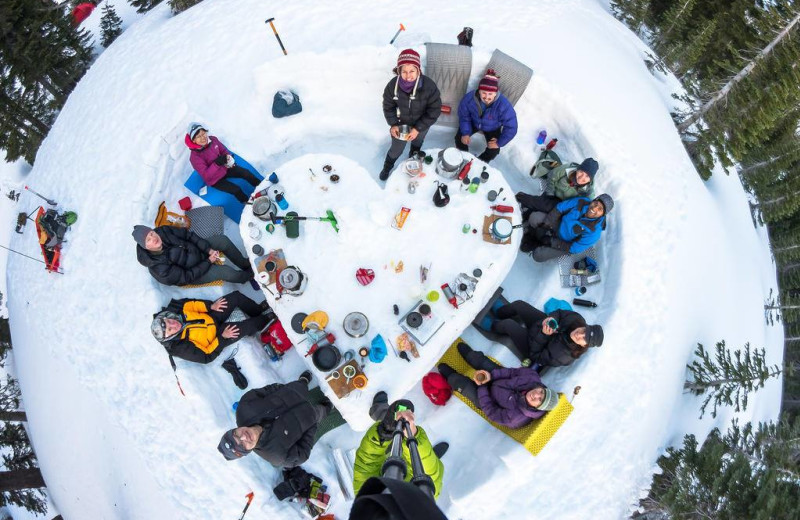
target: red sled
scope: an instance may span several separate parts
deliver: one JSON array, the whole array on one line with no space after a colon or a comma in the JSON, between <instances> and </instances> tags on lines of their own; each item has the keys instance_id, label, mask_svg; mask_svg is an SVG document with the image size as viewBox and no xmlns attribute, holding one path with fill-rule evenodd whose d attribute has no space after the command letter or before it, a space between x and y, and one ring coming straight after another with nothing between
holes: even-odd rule
<instances>
[{"instance_id":1,"label":"red sled","mask_svg":"<svg viewBox=\"0 0 800 520\"><path fill-rule=\"evenodd\" d=\"M56 272L61 273L60 268L61 244L48 245L48 242L52 239L43 229L41 225L41 218L45 215L45 210L40 206L35 221L37 233L43 256L47 272Z\"/></svg>"}]
</instances>

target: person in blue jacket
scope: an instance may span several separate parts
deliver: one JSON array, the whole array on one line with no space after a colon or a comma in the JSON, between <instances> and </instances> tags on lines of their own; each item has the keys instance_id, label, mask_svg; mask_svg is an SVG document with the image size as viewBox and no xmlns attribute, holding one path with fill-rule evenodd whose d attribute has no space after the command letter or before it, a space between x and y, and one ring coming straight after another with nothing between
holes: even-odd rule
<instances>
[{"instance_id":1,"label":"person in blue jacket","mask_svg":"<svg viewBox=\"0 0 800 520\"><path fill-rule=\"evenodd\" d=\"M544 262L568 254L580 253L591 247L600 239L602 231L606 228L606 218L615 204L610 194L603 194L592 200L585 197L575 197L561 202L548 212L534 211L528 218L529 231L525 234L520 249L524 252L532 252L533 259L538 262Z\"/></svg>"},{"instance_id":2,"label":"person in blue jacket","mask_svg":"<svg viewBox=\"0 0 800 520\"><path fill-rule=\"evenodd\" d=\"M459 104L458 112L459 118L459 129L455 137L455 145L459 150L467 151L473 134L478 132L483 133L487 143L487 147L478 159L488 163L500 154L500 149L511 141L517 133L517 120L515 111L509 100L498 91L499 78L493 69L488 69L486 74L481 80L477 90L469 92L464 96Z\"/></svg>"}]
</instances>

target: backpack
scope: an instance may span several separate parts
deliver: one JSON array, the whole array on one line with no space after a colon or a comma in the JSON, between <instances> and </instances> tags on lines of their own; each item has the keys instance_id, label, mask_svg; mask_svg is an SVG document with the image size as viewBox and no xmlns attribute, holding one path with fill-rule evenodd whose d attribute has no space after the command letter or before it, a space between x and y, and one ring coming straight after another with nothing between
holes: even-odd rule
<instances>
[{"instance_id":1,"label":"backpack","mask_svg":"<svg viewBox=\"0 0 800 520\"><path fill-rule=\"evenodd\" d=\"M40 219L39 224L46 237L40 237L40 241L43 239L42 245L46 248L51 249L56 247L62 243L66 232L69 227L76 219L75 214L71 212L66 212L60 215L53 209L48 209Z\"/></svg>"},{"instance_id":2,"label":"backpack","mask_svg":"<svg viewBox=\"0 0 800 520\"><path fill-rule=\"evenodd\" d=\"M562 162L559 156L552 150L543 150L540 155L539 158L531 169L530 175L535 178L545 178L551 170L561 165Z\"/></svg>"}]
</instances>

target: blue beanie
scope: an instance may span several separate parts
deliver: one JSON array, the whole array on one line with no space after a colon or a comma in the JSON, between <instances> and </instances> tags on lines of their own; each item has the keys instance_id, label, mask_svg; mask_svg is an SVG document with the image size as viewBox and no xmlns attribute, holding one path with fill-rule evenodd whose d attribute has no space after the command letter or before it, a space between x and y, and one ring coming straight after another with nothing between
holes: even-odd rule
<instances>
[{"instance_id":1,"label":"blue beanie","mask_svg":"<svg viewBox=\"0 0 800 520\"><path fill-rule=\"evenodd\" d=\"M593 180L599 168L598 162L594 159L590 157L585 159L579 166L578 169L583 171L587 173L592 181Z\"/></svg>"}]
</instances>

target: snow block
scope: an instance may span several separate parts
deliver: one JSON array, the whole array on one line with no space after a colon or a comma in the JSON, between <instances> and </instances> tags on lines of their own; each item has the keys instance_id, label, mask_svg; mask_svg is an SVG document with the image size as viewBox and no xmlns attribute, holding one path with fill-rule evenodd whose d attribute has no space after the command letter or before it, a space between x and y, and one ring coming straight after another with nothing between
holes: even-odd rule
<instances>
[{"instance_id":1,"label":"snow block","mask_svg":"<svg viewBox=\"0 0 800 520\"><path fill-rule=\"evenodd\" d=\"M526 450L535 456L541 451L570 415L574 408L563 393L559 393L559 401L555 408L547 413L541 418L521 428L513 429L499 425L489 420L483 412L457 391L453 393L484 419L498 429L524 446ZM459 337L447 350L438 363L446 363L458 372L472 378L475 371L461 356L457 350L457 345L463 341Z\"/></svg>"},{"instance_id":2,"label":"snow block","mask_svg":"<svg viewBox=\"0 0 800 520\"><path fill-rule=\"evenodd\" d=\"M204 181L197 171L193 171L185 183L184 186L192 192L199 196L211 206L221 206L226 216L238 224L245 206L232 195L209 186L205 195L200 194L201 189L206 186ZM248 170L256 176L259 180L263 180L261 174L250 164L235 153L231 152L235 160L236 164ZM230 178L229 180L242 188L245 193L251 192L252 188L244 179Z\"/></svg>"}]
</instances>

